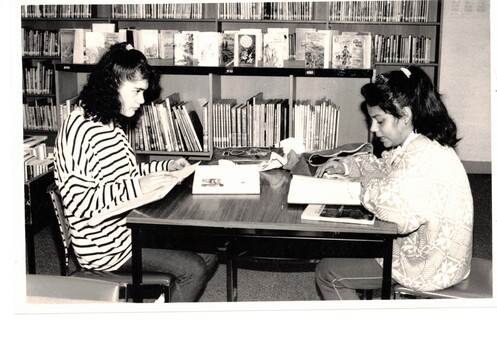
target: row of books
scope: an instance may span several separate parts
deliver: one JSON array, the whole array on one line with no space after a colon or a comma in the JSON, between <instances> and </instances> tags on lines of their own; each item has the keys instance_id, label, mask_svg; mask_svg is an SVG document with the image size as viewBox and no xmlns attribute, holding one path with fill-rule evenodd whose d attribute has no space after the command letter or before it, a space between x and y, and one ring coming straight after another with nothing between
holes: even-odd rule
<instances>
[{"instance_id":1,"label":"row of books","mask_svg":"<svg viewBox=\"0 0 497 350\"><path fill-rule=\"evenodd\" d=\"M429 16L429 0L391 0L369 1L345 0L336 0L330 2L330 12L329 17L330 21L341 21L382 22L428 22Z\"/></svg>"},{"instance_id":2,"label":"row of books","mask_svg":"<svg viewBox=\"0 0 497 350\"><path fill-rule=\"evenodd\" d=\"M36 100L30 103L23 104L23 125L24 129L34 130L53 131L57 131L59 128L57 106L53 104L52 99L48 99L44 101L40 102Z\"/></svg>"},{"instance_id":3,"label":"row of books","mask_svg":"<svg viewBox=\"0 0 497 350\"><path fill-rule=\"evenodd\" d=\"M202 3L163 3L161 4L112 4L111 10L112 18L119 19L128 19L132 18L145 19L202 19L203 17L202 7L203 7Z\"/></svg>"},{"instance_id":4,"label":"row of books","mask_svg":"<svg viewBox=\"0 0 497 350\"><path fill-rule=\"evenodd\" d=\"M409 35L410 36L392 35L388 36L378 35L374 35L374 56L376 62L395 63L430 63L431 59L431 38L423 36L418 37Z\"/></svg>"},{"instance_id":5,"label":"row of books","mask_svg":"<svg viewBox=\"0 0 497 350\"><path fill-rule=\"evenodd\" d=\"M39 30L35 30L28 28L22 28L22 54L25 56L49 56L56 57L60 56L59 41L59 31Z\"/></svg>"},{"instance_id":6,"label":"row of books","mask_svg":"<svg viewBox=\"0 0 497 350\"><path fill-rule=\"evenodd\" d=\"M337 141L340 115L340 111L339 107L328 99L324 99L313 103L306 101L296 101L294 108L294 137L302 142L306 151L329 149L337 148L338 144Z\"/></svg>"},{"instance_id":7,"label":"row of books","mask_svg":"<svg viewBox=\"0 0 497 350\"><path fill-rule=\"evenodd\" d=\"M218 9L218 19L239 20L313 20L313 2L307 1L297 1L295 2L244 2L220 3Z\"/></svg>"},{"instance_id":8,"label":"row of books","mask_svg":"<svg viewBox=\"0 0 497 350\"><path fill-rule=\"evenodd\" d=\"M30 94L53 94L55 89L54 86L54 70L51 68L47 68L42 62L38 62L35 67L24 68L23 83L23 93Z\"/></svg>"},{"instance_id":9,"label":"row of books","mask_svg":"<svg viewBox=\"0 0 497 350\"><path fill-rule=\"evenodd\" d=\"M78 4L54 5L47 4L43 5L21 5L21 17L24 18L89 18L93 17L93 5L83 4Z\"/></svg>"},{"instance_id":10,"label":"row of books","mask_svg":"<svg viewBox=\"0 0 497 350\"><path fill-rule=\"evenodd\" d=\"M76 96L63 102L57 106L53 103L53 99L51 98L38 99L23 105L23 125L24 129L32 130L55 131L59 130L61 122L65 120L71 111L73 111L76 105L78 96Z\"/></svg>"},{"instance_id":11,"label":"row of books","mask_svg":"<svg viewBox=\"0 0 497 350\"><path fill-rule=\"evenodd\" d=\"M28 135L24 137L23 147L24 155L24 180L28 181L48 171L54 167L54 158L48 157L46 143L47 136L30 136Z\"/></svg>"},{"instance_id":12,"label":"row of books","mask_svg":"<svg viewBox=\"0 0 497 350\"><path fill-rule=\"evenodd\" d=\"M213 103L212 130L212 136L213 146L221 148L232 147L269 147L288 137L289 125L289 108L287 99L263 99L263 93L258 93L242 103L237 103L236 99L221 99Z\"/></svg>"},{"instance_id":13,"label":"row of books","mask_svg":"<svg viewBox=\"0 0 497 350\"><path fill-rule=\"evenodd\" d=\"M329 20L334 21L424 22L428 22L429 0L391 0L369 1L345 0L335 0L329 2L330 6ZM218 19L259 20L313 20L313 2L302 1L300 2L244 2L240 3L232 2L218 4ZM171 4L112 4L112 18L174 18L185 19L189 18L202 19L202 3L173 3ZM21 18L90 18L94 16L94 5L71 5L21 5Z\"/></svg>"},{"instance_id":14,"label":"row of books","mask_svg":"<svg viewBox=\"0 0 497 350\"><path fill-rule=\"evenodd\" d=\"M143 105L144 113L137 128L130 133L130 139L136 150L149 151L184 151L199 152L204 151L203 138L204 129L202 123L191 102L180 101L179 94L175 93L163 99L156 100L149 105Z\"/></svg>"}]
</instances>

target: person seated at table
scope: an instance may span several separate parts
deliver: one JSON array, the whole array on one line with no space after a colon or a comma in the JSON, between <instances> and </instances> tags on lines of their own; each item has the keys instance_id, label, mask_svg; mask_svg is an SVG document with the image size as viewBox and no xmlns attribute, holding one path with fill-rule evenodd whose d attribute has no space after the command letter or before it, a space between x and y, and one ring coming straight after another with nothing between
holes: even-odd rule
<instances>
[{"instance_id":1,"label":"person seated at table","mask_svg":"<svg viewBox=\"0 0 497 350\"><path fill-rule=\"evenodd\" d=\"M375 82L364 85L361 90L371 122L370 129L386 148L380 159L371 155L350 156L341 160L331 159L317 169L316 176L321 177L324 173L342 174L361 179L361 201L363 206L382 220L397 224L399 237L393 241L392 281L413 289L424 291L440 290L455 285L469 275L472 252L473 200L466 172L454 149L458 142L456 125L426 73L416 65L379 75ZM323 298L334 300L359 299L356 290L381 289L382 277L382 259L350 259L324 258L316 267L316 281Z\"/></svg>"},{"instance_id":2,"label":"person seated at table","mask_svg":"<svg viewBox=\"0 0 497 350\"><path fill-rule=\"evenodd\" d=\"M54 153L55 159L54 173L56 184L60 191L70 227L73 247L80 265L86 269L109 271L131 271L132 242L130 229L126 225L125 214L119 215L96 225L90 225L89 220L104 208L110 208L166 185L171 179L170 171L178 170L189 164L187 160L182 158L138 164L133 150L123 129L135 127L142 113L141 105L145 102L144 94L151 86L157 86L157 76L152 70L143 54L127 43L119 43L110 47L95 67L78 97L78 106L63 122L57 137ZM217 255L176 250L143 248L143 271L171 273L176 278L171 294L171 302L186 302L197 301L217 266Z\"/></svg>"}]
</instances>

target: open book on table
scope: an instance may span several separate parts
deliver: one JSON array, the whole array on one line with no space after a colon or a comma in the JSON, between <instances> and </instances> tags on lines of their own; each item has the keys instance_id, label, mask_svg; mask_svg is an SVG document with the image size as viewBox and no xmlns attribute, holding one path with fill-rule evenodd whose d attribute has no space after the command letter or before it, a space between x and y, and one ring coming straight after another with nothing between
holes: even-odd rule
<instances>
[{"instance_id":1,"label":"open book on table","mask_svg":"<svg viewBox=\"0 0 497 350\"><path fill-rule=\"evenodd\" d=\"M156 201L163 198L180 182L195 172L200 162L187 166L180 170L170 172L172 176L170 177L171 181L165 186L161 187L154 191L146 193L138 197L122 203L112 208L104 210L92 217L89 221L89 225L96 225L109 218L123 213L146 204Z\"/></svg>"},{"instance_id":2,"label":"open book on table","mask_svg":"<svg viewBox=\"0 0 497 350\"><path fill-rule=\"evenodd\" d=\"M369 225L373 225L375 221L375 216L361 205L343 205L309 204L303 212L301 216L301 220L323 221L334 222Z\"/></svg>"},{"instance_id":3,"label":"open book on table","mask_svg":"<svg viewBox=\"0 0 497 350\"><path fill-rule=\"evenodd\" d=\"M351 179L347 177L317 178L317 177L302 175L293 175L290 184L287 202L291 204L316 204L361 205L360 196L361 186L359 181Z\"/></svg>"},{"instance_id":4,"label":"open book on table","mask_svg":"<svg viewBox=\"0 0 497 350\"><path fill-rule=\"evenodd\" d=\"M192 190L192 194L260 194L260 176L257 164L229 164L227 165L202 165L198 167L195 173Z\"/></svg>"}]
</instances>

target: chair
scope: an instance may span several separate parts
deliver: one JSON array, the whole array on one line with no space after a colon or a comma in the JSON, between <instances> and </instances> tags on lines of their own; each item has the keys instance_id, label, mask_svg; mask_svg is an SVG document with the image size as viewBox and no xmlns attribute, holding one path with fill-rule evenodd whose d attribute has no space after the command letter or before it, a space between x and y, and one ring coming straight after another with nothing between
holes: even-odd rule
<instances>
[{"instance_id":1,"label":"chair","mask_svg":"<svg viewBox=\"0 0 497 350\"><path fill-rule=\"evenodd\" d=\"M119 302L119 297L120 285L117 283L100 280L68 276L42 275L28 274L26 277L26 294L28 302L76 302L80 301L89 302Z\"/></svg>"},{"instance_id":2,"label":"chair","mask_svg":"<svg viewBox=\"0 0 497 350\"><path fill-rule=\"evenodd\" d=\"M62 266L62 274L68 276L83 278L94 279L118 283L121 287L121 295L123 299L128 300L132 293L131 287L132 285L132 274L124 272L97 271L85 269L78 264L71 246L71 237L69 231L67 219L65 215L61 195L55 183L52 183L47 190L51 198L58 224L63 248L62 257L64 263ZM171 292L171 288L174 282L174 276L166 273L143 273L142 284L145 293L153 293L158 291L164 295L164 302L170 302ZM76 267L75 271L69 273L69 264L70 260L74 260Z\"/></svg>"},{"instance_id":3,"label":"chair","mask_svg":"<svg viewBox=\"0 0 497 350\"><path fill-rule=\"evenodd\" d=\"M469 275L466 279L455 285L446 289L435 291L416 291L409 288L398 285L394 286L394 299L407 298L443 299L477 298L492 298L492 260L479 258L472 258L471 267L471 271Z\"/></svg>"}]
</instances>

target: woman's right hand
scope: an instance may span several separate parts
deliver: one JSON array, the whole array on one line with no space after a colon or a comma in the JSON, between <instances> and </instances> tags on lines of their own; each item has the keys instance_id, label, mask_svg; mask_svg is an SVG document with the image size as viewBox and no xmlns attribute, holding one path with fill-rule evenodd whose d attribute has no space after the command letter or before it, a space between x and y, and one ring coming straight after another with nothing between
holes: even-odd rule
<instances>
[{"instance_id":1,"label":"woman's right hand","mask_svg":"<svg viewBox=\"0 0 497 350\"><path fill-rule=\"evenodd\" d=\"M167 171L160 171L158 172L153 172L146 175L140 178L139 183L143 194L156 190L161 187L168 185L173 181L177 181L173 174Z\"/></svg>"},{"instance_id":2,"label":"woman's right hand","mask_svg":"<svg viewBox=\"0 0 497 350\"><path fill-rule=\"evenodd\" d=\"M345 173L345 166L340 162L334 159L329 159L323 164L318 167L315 174L315 177L322 177L325 173L330 174L337 174L344 175Z\"/></svg>"}]
</instances>

